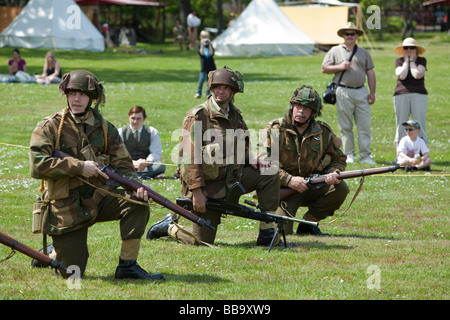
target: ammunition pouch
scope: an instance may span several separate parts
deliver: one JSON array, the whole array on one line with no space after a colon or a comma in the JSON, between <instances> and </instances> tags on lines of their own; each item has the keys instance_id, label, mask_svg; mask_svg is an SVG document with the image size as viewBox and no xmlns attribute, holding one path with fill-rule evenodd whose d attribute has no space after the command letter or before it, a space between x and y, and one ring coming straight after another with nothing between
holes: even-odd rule
<instances>
[{"instance_id":1,"label":"ammunition pouch","mask_svg":"<svg viewBox=\"0 0 450 320\"><path fill-rule=\"evenodd\" d=\"M47 209L48 202L46 202L41 198L45 198L44 193L42 197L38 196L37 201L33 206L32 217L32 233L36 234L38 233L42 233L43 227L43 220L44 214Z\"/></svg>"}]
</instances>

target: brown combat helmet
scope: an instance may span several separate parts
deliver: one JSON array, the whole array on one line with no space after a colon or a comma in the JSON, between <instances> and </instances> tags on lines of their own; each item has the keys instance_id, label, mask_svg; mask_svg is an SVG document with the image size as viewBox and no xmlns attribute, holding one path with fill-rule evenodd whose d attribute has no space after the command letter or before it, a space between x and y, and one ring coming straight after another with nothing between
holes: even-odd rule
<instances>
[{"instance_id":1,"label":"brown combat helmet","mask_svg":"<svg viewBox=\"0 0 450 320\"><path fill-rule=\"evenodd\" d=\"M80 70L74 70L68 73L65 73L59 86L59 90L62 94L66 94L71 91L79 91L84 93L89 96L89 98L96 101L95 109L100 104L104 105L105 101L105 91L103 86L98 80L95 75L88 71L79 69Z\"/></svg>"},{"instance_id":2,"label":"brown combat helmet","mask_svg":"<svg viewBox=\"0 0 450 320\"><path fill-rule=\"evenodd\" d=\"M317 92L312 86L307 85L303 85L295 90L290 100L290 104L295 103L305 106L311 109L315 112L316 116L321 116L321 111L323 107L322 101L319 94Z\"/></svg>"},{"instance_id":3,"label":"brown combat helmet","mask_svg":"<svg viewBox=\"0 0 450 320\"><path fill-rule=\"evenodd\" d=\"M214 86L221 85L225 85L231 87L234 92L244 93L244 88L243 75L238 71L233 71L230 67L225 66L225 67L218 69L209 72L208 76L208 80L207 87L211 90Z\"/></svg>"}]
</instances>

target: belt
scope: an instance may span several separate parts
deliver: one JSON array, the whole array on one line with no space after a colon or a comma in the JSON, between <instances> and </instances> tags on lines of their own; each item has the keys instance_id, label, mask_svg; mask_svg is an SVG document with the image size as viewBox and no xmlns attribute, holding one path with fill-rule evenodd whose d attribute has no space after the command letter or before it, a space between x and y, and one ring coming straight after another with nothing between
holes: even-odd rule
<instances>
[{"instance_id":1,"label":"belt","mask_svg":"<svg viewBox=\"0 0 450 320\"><path fill-rule=\"evenodd\" d=\"M348 86L344 85L339 85L337 86L347 88L354 89L358 89L364 87L364 85L359 86L355 87Z\"/></svg>"}]
</instances>

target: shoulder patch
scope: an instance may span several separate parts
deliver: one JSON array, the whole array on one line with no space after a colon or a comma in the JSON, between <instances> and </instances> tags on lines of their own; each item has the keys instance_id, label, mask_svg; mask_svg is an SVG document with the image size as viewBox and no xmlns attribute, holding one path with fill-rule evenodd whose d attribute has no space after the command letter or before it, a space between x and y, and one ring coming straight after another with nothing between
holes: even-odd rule
<instances>
[{"instance_id":1,"label":"shoulder patch","mask_svg":"<svg viewBox=\"0 0 450 320\"><path fill-rule=\"evenodd\" d=\"M317 123L321 126L326 128L330 131L333 141L334 146L339 149L340 148L342 147L343 143L342 144L342 139L334 133L331 127L326 123L322 121L318 120Z\"/></svg>"},{"instance_id":2,"label":"shoulder patch","mask_svg":"<svg viewBox=\"0 0 450 320\"><path fill-rule=\"evenodd\" d=\"M49 121L49 119L47 118L45 118L41 120L37 123L38 128L39 127L44 127Z\"/></svg>"},{"instance_id":3,"label":"shoulder patch","mask_svg":"<svg viewBox=\"0 0 450 320\"><path fill-rule=\"evenodd\" d=\"M43 127L48 123L51 121L55 121L55 119L59 116L60 116L58 112L56 112L51 115L44 118L37 123L37 126L42 127Z\"/></svg>"},{"instance_id":4,"label":"shoulder patch","mask_svg":"<svg viewBox=\"0 0 450 320\"><path fill-rule=\"evenodd\" d=\"M316 122L321 126L325 127L326 128L332 133L334 134L334 133L331 127L326 123L322 121L318 120Z\"/></svg>"},{"instance_id":5,"label":"shoulder patch","mask_svg":"<svg viewBox=\"0 0 450 320\"><path fill-rule=\"evenodd\" d=\"M186 115L186 118L191 117L195 117L200 111L204 109L205 105L204 104L200 104L193 108L188 111Z\"/></svg>"},{"instance_id":6,"label":"shoulder patch","mask_svg":"<svg viewBox=\"0 0 450 320\"><path fill-rule=\"evenodd\" d=\"M270 121L269 121L267 126L270 127L281 126L281 124L283 119L282 117L280 118L274 119Z\"/></svg>"}]
</instances>

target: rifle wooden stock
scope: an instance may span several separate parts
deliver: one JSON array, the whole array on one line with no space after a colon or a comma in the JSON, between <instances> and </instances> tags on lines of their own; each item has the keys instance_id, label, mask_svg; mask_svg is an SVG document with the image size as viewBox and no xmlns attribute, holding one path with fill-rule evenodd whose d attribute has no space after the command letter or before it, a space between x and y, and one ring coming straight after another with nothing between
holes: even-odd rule
<instances>
[{"instance_id":1,"label":"rifle wooden stock","mask_svg":"<svg viewBox=\"0 0 450 320\"><path fill-rule=\"evenodd\" d=\"M100 169L111 179L115 181L124 187L134 191L141 187L145 189L150 197L157 203L195 223L201 226L206 226L215 229L214 227L210 225L210 221L202 219L189 211L172 202L163 196L159 194L148 186L136 180L126 177L120 173L116 170L104 165L100 164ZM54 156L61 159L67 157L71 157L71 156L61 151L55 149Z\"/></svg>"},{"instance_id":2,"label":"rifle wooden stock","mask_svg":"<svg viewBox=\"0 0 450 320\"><path fill-rule=\"evenodd\" d=\"M338 174L334 173L326 175L314 175L310 178L306 178L308 187L309 187L315 184L324 183L327 176L334 176L340 180L345 179L378 174L389 172L393 172L402 167L398 165L394 166L384 167L364 169L359 170L347 171L342 172ZM289 188L280 188L280 201L284 200L290 196L296 194L297 192L296 190Z\"/></svg>"},{"instance_id":3,"label":"rifle wooden stock","mask_svg":"<svg viewBox=\"0 0 450 320\"><path fill-rule=\"evenodd\" d=\"M1 232L0 233L0 243L12 248L13 251L16 250L40 262L45 265L47 265L53 268L62 270L67 272L67 270L63 263L58 262L52 259L40 252L28 246Z\"/></svg>"}]
</instances>

